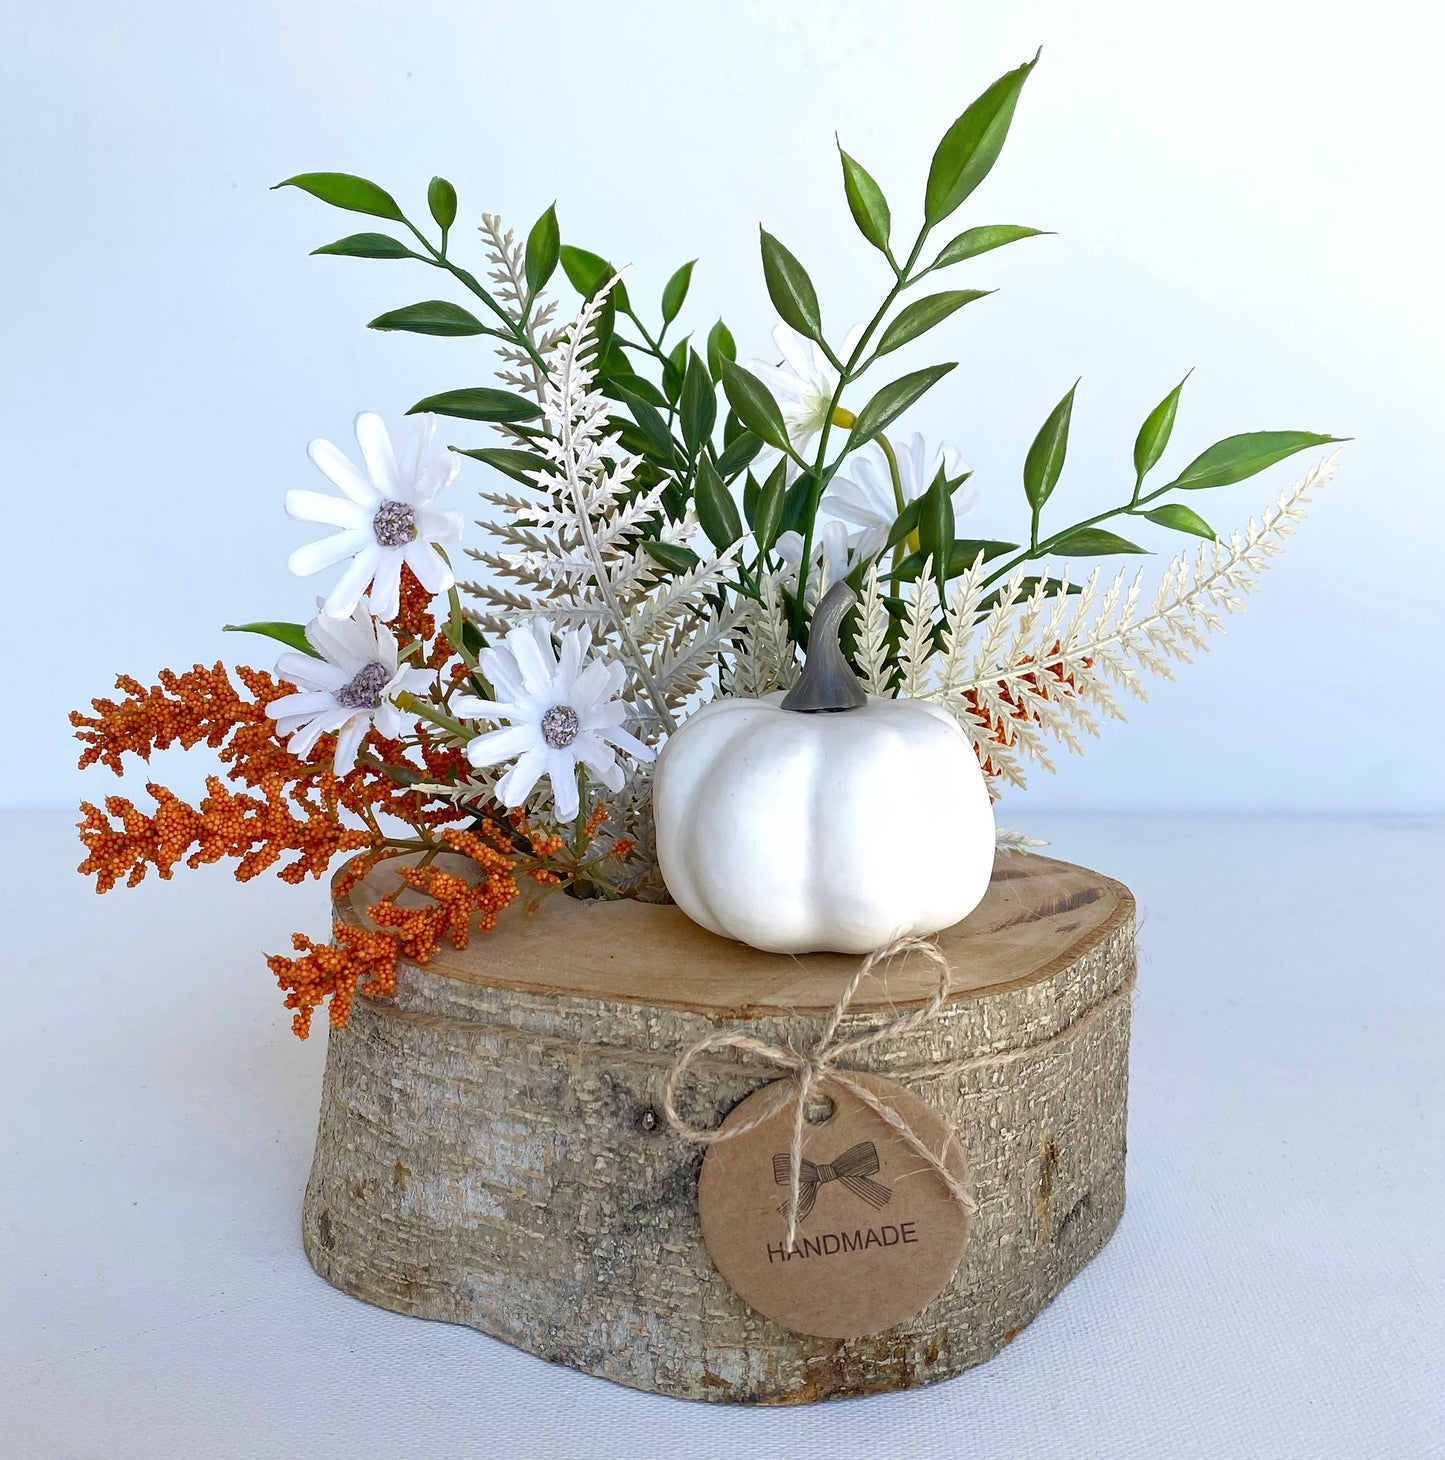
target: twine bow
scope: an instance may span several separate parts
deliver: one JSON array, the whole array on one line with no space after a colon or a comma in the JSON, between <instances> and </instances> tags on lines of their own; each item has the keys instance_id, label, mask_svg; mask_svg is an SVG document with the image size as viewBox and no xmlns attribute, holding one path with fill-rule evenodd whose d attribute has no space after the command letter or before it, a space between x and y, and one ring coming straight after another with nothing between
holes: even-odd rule
<instances>
[{"instance_id":1,"label":"twine bow","mask_svg":"<svg viewBox=\"0 0 1445 1460\"><path fill-rule=\"evenodd\" d=\"M842 993L811 1052L804 1053L736 1031L723 1031L699 1040L680 1055L670 1071L665 1092L665 1111L673 1129L690 1141L706 1145L743 1135L772 1118L791 1099L793 1109L790 1152L775 1160L775 1177L780 1170L778 1161L786 1159L789 1196L782 1208L787 1217L787 1248L795 1246L797 1224L813 1203L803 1208L804 1177L803 1128L809 1104L820 1081L831 1081L841 1086L882 1119L937 1174L961 1208L970 1213L977 1209L964 1177L956 1174L913 1130L906 1120L862 1083L841 1061L881 1042L906 1034L933 1019L952 991L952 969L936 942L907 936L866 956ZM725 1048L738 1049L790 1072L794 1086L759 1115L726 1128L702 1129L687 1122L676 1109L676 1090L692 1063L707 1052ZM914 952L928 959L938 972L937 986L926 1004L850 1039L837 1040L838 1028L863 980L879 965ZM810 1194L816 1198L816 1180Z\"/></svg>"}]
</instances>

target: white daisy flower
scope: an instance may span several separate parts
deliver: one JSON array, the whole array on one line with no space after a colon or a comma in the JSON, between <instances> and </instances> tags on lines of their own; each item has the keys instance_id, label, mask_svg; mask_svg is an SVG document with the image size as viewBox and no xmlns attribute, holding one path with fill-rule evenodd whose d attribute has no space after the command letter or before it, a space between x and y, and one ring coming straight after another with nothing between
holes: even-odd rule
<instances>
[{"instance_id":1,"label":"white daisy flower","mask_svg":"<svg viewBox=\"0 0 1445 1460\"><path fill-rule=\"evenodd\" d=\"M384 738L398 739L415 720L394 704L393 697L405 691L425 693L433 677L429 670L400 665L395 634L371 614L369 602L362 596L351 618L335 618L323 612L305 627L306 638L322 657L318 659L296 651L282 655L276 666L277 676L298 686L298 692L270 701L266 714L276 722L276 732L295 756L306 758L324 733L336 733L335 772L342 776L354 768L361 743L373 725Z\"/></svg>"},{"instance_id":2,"label":"white daisy flower","mask_svg":"<svg viewBox=\"0 0 1445 1460\"><path fill-rule=\"evenodd\" d=\"M457 474L460 463L453 452L427 459L436 423L433 415L418 415L400 460L394 452L386 426L377 414L363 413L357 417L355 431L366 469L362 471L334 444L318 438L307 447L311 461L345 495L340 498L304 489L287 492L285 508L294 519L338 527L341 531L295 550L288 561L291 571L304 577L350 558L350 562L325 601L325 613L341 619L351 615L370 582L372 613L387 622L399 612L399 587L403 564L409 567L426 590L435 596L453 586L454 576L433 545L460 541L463 523L460 514L431 505Z\"/></svg>"},{"instance_id":3,"label":"white daisy flower","mask_svg":"<svg viewBox=\"0 0 1445 1460\"><path fill-rule=\"evenodd\" d=\"M848 458L845 469L849 475L835 477L824 496L821 508L849 528L849 549L856 558L870 558L883 549L899 511L886 456L877 441L872 441ZM915 433L895 445L904 505L922 495L930 487L941 467L950 479L969 470L954 447L943 444L930 453L921 434ZM962 486L952 495L955 517L962 516L976 504L977 494L962 496Z\"/></svg>"},{"instance_id":4,"label":"white daisy flower","mask_svg":"<svg viewBox=\"0 0 1445 1460\"><path fill-rule=\"evenodd\" d=\"M639 761L652 761L655 751L621 727L627 709L616 697L626 680L623 664L590 657L591 633L586 627L562 632L560 661L553 649L551 627L544 619L534 618L509 631L501 644L482 649L478 665L500 699L494 701L472 696L456 696L451 707L461 716L509 723L473 738L465 748L469 761L478 768L516 759L496 784L496 794L504 806L520 807L544 774L550 778L557 819L564 823L575 820L580 810L576 768L579 763L611 791L621 790L626 778L614 752L621 749Z\"/></svg>"},{"instance_id":5,"label":"white daisy flower","mask_svg":"<svg viewBox=\"0 0 1445 1460\"><path fill-rule=\"evenodd\" d=\"M856 558L848 544L847 529L842 522L820 520L812 546L808 582L808 598L820 597L833 583L846 576ZM780 534L774 545L774 550L787 566L789 571L786 576L790 587L796 588L803 549L803 536L794 529Z\"/></svg>"},{"instance_id":6,"label":"white daisy flower","mask_svg":"<svg viewBox=\"0 0 1445 1460\"><path fill-rule=\"evenodd\" d=\"M773 330L773 337L784 362L780 365L758 360L747 361L745 367L767 385L779 405L790 441L799 455L806 455L809 447L826 424L840 377L818 345L782 323ZM760 472L770 469L782 453L775 447L766 447L756 456L754 470ZM858 325L850 332L842 350L845 361L851 355L864 326Z\"/></svg>"}]
</instances>

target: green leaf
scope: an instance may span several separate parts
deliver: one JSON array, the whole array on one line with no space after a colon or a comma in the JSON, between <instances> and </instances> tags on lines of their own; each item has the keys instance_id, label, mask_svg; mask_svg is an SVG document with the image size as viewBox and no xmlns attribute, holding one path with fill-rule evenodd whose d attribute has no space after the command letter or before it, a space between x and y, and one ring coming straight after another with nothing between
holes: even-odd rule
<instances>
[{"instance_id":1,"label":"green leaf","mask_svg":"<svg viewBox=\"0 0 1445 1460\"><path fill-rule=\"evenodd\" d=\"M606 359L614 343L617 306L617 284L608 294L596 315L593 330L597 359Z\"/></svg>"},{"instance_id":2,"label":"green leaf","mask_svg":"<svg viewBox=\"0 0 1445 1460\"><path fill-rule=\"evenodd\" d=\"M227 624L223 626L224 631L252 633L265 636L317 658L322 657L306 638L304 625L278 621L262 621L237 625Z\"/></svg>"},{"instance_id":3,"label":"green leaf","mask_svg":"<svg viewBox=\"0 0 1445 1460\"><path fill-rule=\"evenodd\" d=\"M494 422L514 422L532 419L541 413L535 401L494 388L481 387L460 389L441 393L418 401L407 413L429 412L461 419Z\"/></svg>"},{"instance_id":4,"label":"green leaf","mask_svg":"<svg viewBox=\"0 0 1445 1460\"><path fill-rule=\"evenodd\" d=\"M921 504L921 498L914 498L906 504L895 520L884 546L883 552L892 548L912 535L918 527Z\"/></svg>"},{"instance_id":5,"label":"green leaf","mask_svg":"<svg viewBox=\"0 0 1445 1460\"><path fill-rule=\"evenodd\" d=\"M672 572L680 574L685 573L698 566L701 560L696 552L681 544L644 539L641 545L646 553L655 561Z\"/></svg>"},{"instance_id":6,"label":"green leaf","mask_svg":"<svg viewBox=\"0 0 1445 1460\"><path fill-rule=\"evenodd\" d=\"M941 268L972 258L1012 242L1035 236L1043 236L1044 231L1016 225L985 225L968 229L946 244L929 270Z\"/></svg>"},{"instance_id":7,"label":"green leaf","mask_svg":"<svg viewBox=\"0 0 1445 1460\"><path fill-rule=\"evenodd\" d=\"M791 447L780 408L768 389L758 377L723 357L720 362L723 387L730 406L744 426L765 443L788 453Z\"/></svg>"},{"instance_id":8,"label":"green leaf","mask_svg":"<svg viewBox=\"0 0 1445 1460\"><path fill-rule=\"evenodd\" d=\"M662 368L663 388L668 399L675 405L680 398L687 362L690 337L685 337L676 344L668 354Z\"/></svg>"},{"instance_id":9,"label":"green leaf","mask_svg":"<svg viewBox=\"0 0 1445 1460\"><path fill-rule=\"evenodd\" d=\"M819 341L823 339L819 304L814 287L805 269L789 250L765 230L760 230L762 260L767 291L779 315L787 324L812 339Z\"/></svg>"},{"instance_id":10,"label":"green leaf","mask_svg":"<svg viewBox=\"0 0 1445 1460\"><path fill-rule=\"evenodd\" d=\"M1019 544L997 540L954 539L948 557L947 578L954 578L969 570L981 554L985 563L1017 549ZM884 575L885 580L914 581L921 571L925 558L924 552L913 552L903 559L896 568Z\"/></svg>"},{"instance_id":11,"label":"green leaf","mask_svg":"<svg viewBox=\"0 0 1445 1460\"><path fill-rule=\"evenodd\" d=\"M1114 533L1098 527L1081 527L1065 533L1048 550L1051 555L1086 557L1120 554L1146 554L1150 551Z\"/></svg>"},{"instance_id":12,"label":"green leaf","mask_svg":"<svg viewBox=\"0 0 1445 1460\"><path fill-rule=\"evenodd\" d=\"M802 472L785 492L780 522L780 531L800 531L812 505L813 481L811 475Z\"/></svg>"},{"instance_id":13,"label":"green leaf","mask_svg":"<svg viewBox=\"0 0 1445 1460\"><path fill-rule=\"evenodd\" d=\"M595 253L569 245L561 245L559 257L564 273L575 289L586 299L590 299L600 287L615 275L616 271L607 261ZM624 285L619 281L613 288L610 297L617 307L625 311L630 307Z\"/></svg>"},{"instance_id":14,"label":"green leaf","mask_svg":"<svg viewBox=\"0 0 1445 1460\"><path fill-rule=\"evenodd\" d=\"M1136 474L1136 481L1140 483L1161 457L1171 437L1182 388L1188 379L1187 375L1150 413L1140 428L1134 447L1133 458Z\"/></svg>"},{"instance_id":15,"label":"green leaf","mask_svg":"<svg viewBox=\"0 0 1445 1460\"><path fill-rule=\"evenodd\" d=\"M943 582L949 575L949 567L954 537L954 514L949 486L944 472L941 468L930 486L919 498L920 506L918 524L920 549L924 557L932 560L935 575Z\"/></svg>"},{"instance_id":16,"label":"green leaf","mask_svg":"<svg viewBox=\"0 0 1445 1460\"><path fill-rule=\"evenodd\" d=\"M925 221L932 228L952 213L980 184L992 168L1005 141L1021 89L1038 60L1037 54L1033 60L1001 77L966 109L944 135L932 159L925 192Z\"/></svg>"},{"instance_id":17,"label":"green leaf","mask_svg":"<svg viewBox=\"0 0 1445 1460\"><path fill-rule=\"evenodd\" d=\"M402 331L435 336L474 336L488 332L486 326L468 311L453 303L443 300L428 300L383 314L370 322L368 328L384 331Z\"/></svg>"},{"instance_id":18,"label":"green leaf","mask_svg":"<svg viewBox=\"0 0 1445 1460\"><path fill-rule=\"evenodd\" d=\"M446 179L436 176L431 179L428 186L427 197L429 209L434 220L444 233L450 230L455 222L458 209L458 201L455 187Z\"/></svg>"},{"instance_id":19,"label":"green leaf","mask_svg":"<svg viewBox=\"0 0 1445 1460\"><path fill-rule=\"evenodd\" d=\"M272 190L290 186L296 187L329 204L344 210L367 214L401 222L406 221L399 207L389 193L367 179L343 173L319 172L296 175L275 185Z\"/></svg>"},{"instance_id":20,"label":"green leaf","mask_svg":"<svg viewBox=\"0 0 1445 1460\"><path fill-rule=\"evenodd\" d=\"M535 473L546 468L546 461L521 449L488 447L467 449L453 448L459 454L492 466L512 479L530 487L536 487Z\"/></svg>"},{"instance_id":21,"label":"green leaf","mask_svg":"<svg viewBox=\"0 0 1445 1460\"><path fill-rule=\"evenodd\" d=\"M661 303L664 328L670 324L680 311L689 289L692 274L696 260L686 263L677 269L668 281L663 290Z\"/></svg>"},{"instance_id":22,"label":"green leaf","mask_svg":"<svg viewBox=\"0 0 1445 1460\"><path fill-rule=\"evenodd\" d=\"M787 458L782 458L776 465L760 488L754 510L750 515L750 523L760 552L766 552L772 548L780 532L784 502L787 490Z\"/></svg>"},{"instance_id":23,"label":"green leaf","mask_svg":"<svg viewBox=\"0 0 1445 1460\"><path fill-rule=\"evenodd\" d=\"M1207 522L1190 508L1182 504L1168 504L1141 514L1152 523L1174 530L1192 534L1210 540L1217 540L1217 535Z\"/></svg>"},{"instance_id":24,"label":"green leaf","mask_svg":"<svg viewBox=\"0 0 1445 1460\"><path fill-rule=\"evenodd\" d=\"M707 361L710 374L715 381L721 378L720 359L725 358L732 361L736 361L736 344L730 331L720 318L709 332L707 339Z\"/></svg>"},{"instance_id":25,"label":"green leaf","mask_svg":"<svg viewBox=\"0 0 1445 1460\"><path fill-rule=\"evenodd\" d=\"M560 255L560 232L554 204L548 207L532 227L526 242L524 256L524 271L529 291L534 296L544 287L556 269Z\"/></svg>"},{"instance_id":26,"label":"green leaf","mask_svg":"<svg viewBox=\"0 0 1445 1460\"><path fill-rule=\"evenodd\" d=\"M705 457L699 462L696 480L695 501L698 521L709 540L720 552L742 538L743 528L736 501L709 460Z\"/></svg>"},{"instance_id":27,"label":"green leaf","mask_svg":"<svg viewBox=\"0 0 1445 1460\"><path fill-rule=\"evenodd\" d=\"M674 458L675 445L670 429L660 412L645 400L626 391L619 390L618 394L629 409L648 444L648 454L670 466Z\"/></svg>"},{"instance_id":28,"label":"green leaf","mask_svg":"<svg viewBox=\"0 0 1445 1460\"><path fill-rule=\"evenodd\" d=\"M885 329L876 348L876 354L880 356L893 351L921 335L964 306L995 291L987 290L960 290L941 292L915 301L904 308Z\"/></svg>"},{"instance_id":29,"label":"green leaf","mask_svg":"<svg viewBox=\"0 0 1445 1460\"><path fill-rule=\"evenodd\" d=\"M1171 483L1171 487L1193 490L1227 485L1243 480L1300 451L1346 439L1306 432L1288 431L1284 432L1254 432L1228 437L1210 447L1198 457Z\"/></svg>"},{"instance_id":30,"label":"green leaf","mask_svg":"<svg viewBox=\"0 0 1445 1460\"><path fill-rule=\"evenodd\" d=\"M668 405L666 397L652 381L629 370L610 374L608 378L608 383L629 394L637 396L657 408L666 409Z\"/></svg>"},{"instance_id":31,"label":"green leaf","mask_svg":"<svg viewBox=\"0 0 1445 1460\"><path fill-rule=\"evenodd\" d=\"M378 259L418 258L422 257L389 236L376 233L357 233L313 250L313 255L331 255Z\"/></svg>"},{"instance_id":32,"label":"green leaf","mask_svg":"<svg viewBox=\"0 0 1445 1460\"><path fill-rule=\"evenodd\" d=\"M1076 382L1050 414L1029 448L1023 470L1025 493L1035 517L1056 486L1065 460Z\"/></svg>"},{"instance_id":33,"label":"green leaf","mask_svg":"<svg viewBox=\"0 0 1445 1460\"><path fill-rule=\"evenodd\" d=\"M888 203L877 183L865 169L840 146L839 151L843 172L845 193L851 213L861 233L873 246L888 256L891 227L891 215Z\"/></svg>"},{"instance_id":34,"label":"green leaf","mask_svg":"<svg viewBox=\"0 0 1445 1460\"><path fill-rule=\"evenodd\" d=\"M763 442L751 432L744 429L735 435L718 458L717 464L719 472L726 478L732 478L752 461L763 447ZM736 416L730 415L729 419L736 420Z\"/></svg>"},{"instance_id":35,"label":"green leaf","mask_svg":"<svg viewBox=\"0 0 1445 1460\"><path fill-rule=\"evenodd\" d=\"M696 456L703 443L710 439L716 420L717 411L715 389L706 367L695 350L690 350L680 394L679 414L683 435L691 456Z\"/></svg>"},{"instance_id":36,"label":"green leaf","mask_svg":"<svg viewBox=\"0 0 1445 1460\"><path fill-rule=\"evenodd\" d=\"M873 396L858 415L850 433L849 448L870 439L883 429L941 379L956 367L956 362L928 367L906 375L885 386Z\"/></svg>"}]
</instances>

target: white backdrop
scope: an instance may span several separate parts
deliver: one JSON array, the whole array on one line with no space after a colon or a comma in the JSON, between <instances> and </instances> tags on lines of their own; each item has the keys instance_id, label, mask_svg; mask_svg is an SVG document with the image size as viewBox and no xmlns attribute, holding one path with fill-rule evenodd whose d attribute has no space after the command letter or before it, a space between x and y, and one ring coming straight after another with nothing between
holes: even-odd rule
<instances>
[{"instance_id":1,"label":"white backdrop","mask_svg":"<svg viewBox=\"0 0 1445 1460\"><path fill-rule=\"evenodd\" d=\"M842 198L832 131L883 183L899 220L915 218L928 156L948 122L987 82L1045 46L1000 165L957 221L1022 223L1058 231L955 270L959 282L1002 288L937 334L962 365L914 414L917 427L955 442L978 472L978 535L1004 535L1020 521L1019 463L1035 428L1077 374L1083 376L1058 511L1082 515L1114 499L1141 416L1193 365L1170 462L1239 429L1300 428L1353 436L1339 475L1249 611L1195 668L1028 792L1030 808L1438 810L1445 798L1434 740L1441 715L1438 547L1445 522L1435 438L1442 394L1439 18L1424 0L1341 5L1239 0L1162 7L1152 0L1038 3L665 3L520 5L257 0L10 3L0 9L0 194L6 201L0 288L9 692L0 731L0 805L58 805L111 790L105 772L76 773L65 710L107 690L114 673L270 654L218 630L226 620L306 617L316 586L287 576L285 553L312 532L281 514L287 487L319 484L303 453L314 434L345 442L358 408L397 416L424 394L489 378L475 343L367 333L372 315L445 291L422 265L307 258L313 247L371 223L269 185L300 170L345 170L372 176L418 216L433 171L456 182L465 220L495 210L521 230L555 197L566 239L633 265L633 298L652 299L677 263L700 255L686 318L701 331L724 312L746 357L766 352L772 322L756 255L759 219L808 263L838 335L878 296L877 258L855 233ZM1295 463L1196 503L1219 528L1240 523L1299 473ZM455 424L450 439L480 442L486 428ZM177 789L197 784L196 758L173 776Z\"/></svg>"}]
</instances>

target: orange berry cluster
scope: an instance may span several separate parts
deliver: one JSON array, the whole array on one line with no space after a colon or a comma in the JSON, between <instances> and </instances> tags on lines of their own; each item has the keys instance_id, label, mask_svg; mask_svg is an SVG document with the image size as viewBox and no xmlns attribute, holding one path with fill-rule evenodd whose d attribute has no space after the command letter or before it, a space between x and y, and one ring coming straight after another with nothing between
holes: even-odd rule
<instances>
[{"instance_id":1,"label":"orange berry cluster","mask_svg":"<svg viewBox=\"0 0 1445 1460\"><path fill-rule=\"evenodd\" d=\"M104 812L90 802L83 803L79 835L88 852L78 871L97 878L97 891L106 892L124 877L127 886L137 886L151 866L166 881L182 857L193 868L229 857L240 859L234 874L239 882L249 880L292 852L296 856L277 873L284 880L296 884L308 875L320 877L336 854L371 844L369 832L345 828L337 819L334 803L306 798L274 776L264 780L261 797L236 791L214 776L207 779L207 795L193 808L164 786L151 783L146 788L157 804L154 814L148 816L123 797L106 797Z\"/></svg>"},{"instance_id":2,"label":"orange berry cluster","mask_svg":"<svg viewBox=\"0 0 1445 1460\"><path fill-rule=\"evenodd\" d=\"M219 747L239 724L264 718L264 706L247 701L233 686L224 666L219 663L209 669L199 664L183 673L163 669L158 684L146 687L129 675L119 676L115 684L126 696L123 700L93 699L93 716L73 710L69 719L85 748L78 762L81 769L101 761L118 775L122 773L122 756L128 752L148 760L152 749L165 749L176 743L187 749L203 741L213 748Z\"/></svg>"},{"instance_id":3,"label":"orange berry cluster","mask_svg":"<svg viewBox=\"0 0 1445 1460\"><path fill-rule=\"evenodd\" d=\"M325 1000L330 1000L329 1017L333 1027L345 1026L358 984L368 996L387 996L395 990L398 943L389 933L354 927L339 921L333 925L333 945L319 945L302 933L293 934L292 942L300 957L269 956L266 963L286 993L285 1006L296 1011L291 1022L294 1033L304 1040L309 1034L312 1014Z\"/></svg>"}]
</instances>

